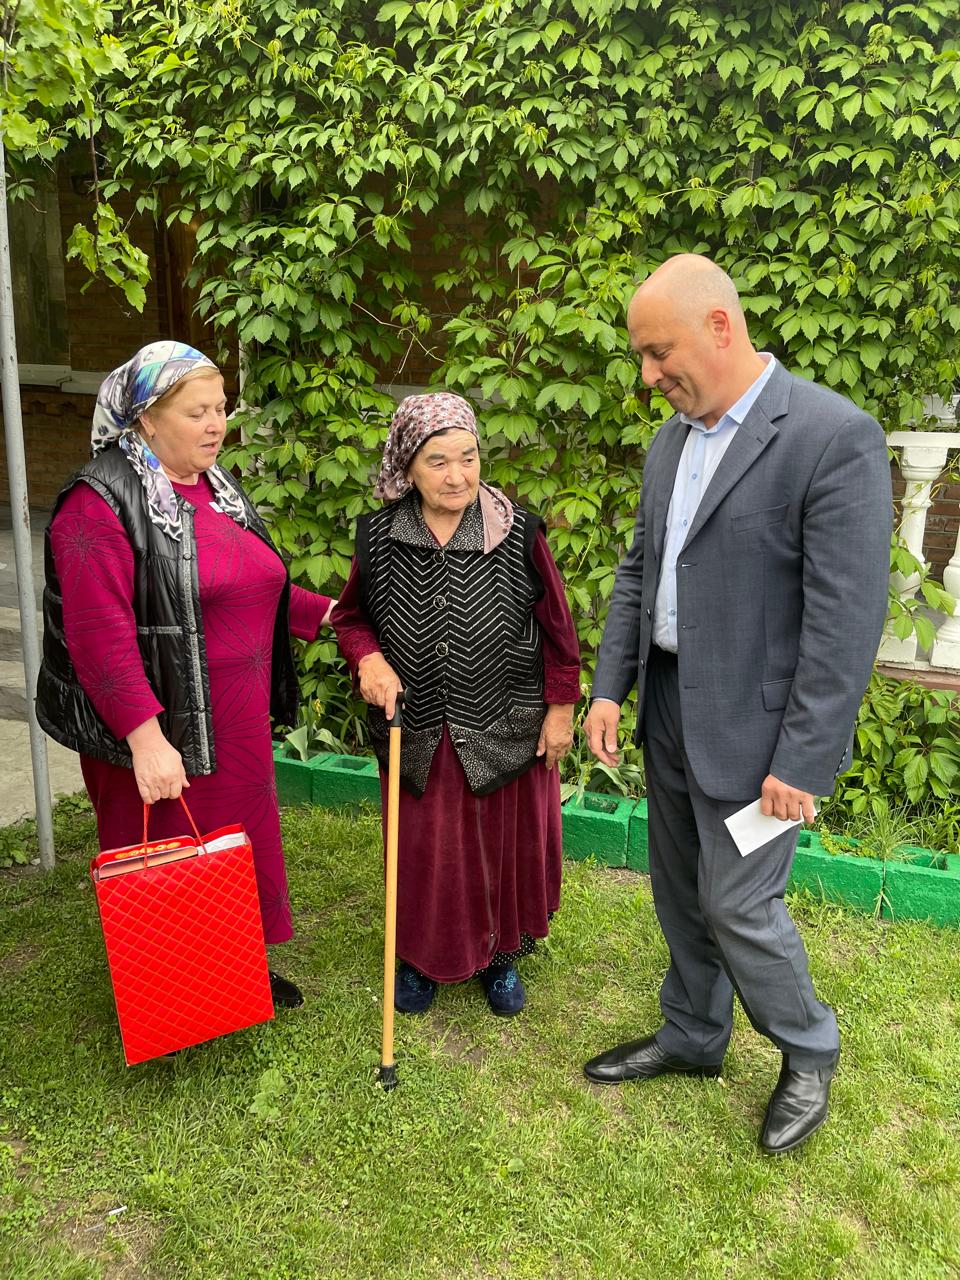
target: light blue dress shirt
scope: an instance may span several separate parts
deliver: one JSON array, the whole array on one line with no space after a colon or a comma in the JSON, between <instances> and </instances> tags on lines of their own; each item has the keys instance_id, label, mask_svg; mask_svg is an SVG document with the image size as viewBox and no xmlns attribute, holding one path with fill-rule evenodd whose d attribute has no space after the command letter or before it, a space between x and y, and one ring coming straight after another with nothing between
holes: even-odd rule
<instances>
[{"instance_id":1,"label":"light blue dress shirt","mask_svg":"<svg viewBox=\"0 0 960 1280\"><path fill-rule=\"evenodd\" d=\"M661 568L655 603L652 642L663 650L678 652L678 630L676 568L678 557L708 486L733 438L773 371L777 360L769 353L759 353L766 363L764 370L730 409L709 429L699 420L680 415L681 419L690 429L681 455L668 514Z\"/></svg>"}]
</instances>

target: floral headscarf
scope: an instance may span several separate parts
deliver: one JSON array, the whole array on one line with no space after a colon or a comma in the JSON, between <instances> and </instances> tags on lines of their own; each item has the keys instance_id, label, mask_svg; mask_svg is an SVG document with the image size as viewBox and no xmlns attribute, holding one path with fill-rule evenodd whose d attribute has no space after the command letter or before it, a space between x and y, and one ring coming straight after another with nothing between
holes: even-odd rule
<instances>
[{"instance_id":1,"label":"floral headscarf","mask_svg":"<svg viewBox=\"0 0 960 1280\"><path fill-rule=\"evenodd\" d=\"M140 416L184 378L201 370L217 371L217 366L199 351L186 344L174 341L161 341L144 346L128 361L110 373L100 386L94 411L90 450L94 457L116 442L140 478L144 487L150 519L176 541L181 537L180 511L175 492L158 459L137 430ZM219 509L243 526L247 523L245 510L240 497L222 469L215 464L206 472L215 491Z\"/></svg>"},{"instance_id":2,"label":"floral headscarf","mask_svg":"<svg viewBox=\"0 0 960 1280\"><path fill-rule=\"evenodd\" d=\"M406 396L398 406L393 416L374 493L376 497L392 503L403 497L414 488L406 473L416 453L431 436L449 429L467 430L480 442L475 415L468 401L448 391ZM513 506L504 494L480 480L479 499L484 528L484 553L489 552L505 540L514 522Z\"/></svg>"}]
</instances>

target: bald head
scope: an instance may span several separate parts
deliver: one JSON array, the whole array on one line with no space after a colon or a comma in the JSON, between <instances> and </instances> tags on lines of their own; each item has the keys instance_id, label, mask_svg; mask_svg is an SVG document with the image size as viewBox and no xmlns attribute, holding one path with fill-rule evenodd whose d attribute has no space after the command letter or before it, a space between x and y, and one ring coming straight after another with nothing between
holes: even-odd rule
<instances>
[{"instance_id":1,"label":"bald head","mask_svg":"<svg viewBox=\"0 0 960 1280\"><path fill-rule=\"evenodd\" d=\"M655 300L672 304L679 316L689 322L700 322L713 308L727 311L732 323L738 322L746 328L738 293L731 277L711 259L699 254L685 253L669 258L649 276L636 291L630 305L641 308Z\"/></svg>"},{"instance_id":2,"label":"bald head","mask_svg":"<svg viewBox=\"0 0 960 1280\"><path fill-rule=\"evenodd\" d=\"M631 346L641 355L643 382L657 388L675 410L713 426L763 370L764 364L752 345L736 288L729 275L710 259L698 254L682 254L669 258L649 276L634 294L628 307L627 322Z\"/></svg>"}]
</instances>

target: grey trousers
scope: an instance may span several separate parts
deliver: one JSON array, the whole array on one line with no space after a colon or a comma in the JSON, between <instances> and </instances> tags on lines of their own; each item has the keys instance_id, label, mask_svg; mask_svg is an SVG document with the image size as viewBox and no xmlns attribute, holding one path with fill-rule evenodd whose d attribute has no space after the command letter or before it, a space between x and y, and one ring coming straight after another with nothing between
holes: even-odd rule
<instances>
[{"instance_id":1,"label":"grey trousers","mask_svg":"<svg viewBox=\"0 0 960 1280\"><path fill-rule=\"evenodd\" d=\"M726 817L759 797L745 796L736 802L717 801L705 795L694 778L684 748L676 659L653 649L649 661L644 711L644 752L648 792L649 858L655 909L672 958L659 997L665 1023L655 1037L664 1050L695 1064L714 1065L722 1060L731 1032L735 990L753 1026L780 1048L792 1070L812 1070L834 1063L839 1049L839 1033L833 1011L817 999L810 979L805 949L782 900L798 837L795 829L742 858L723 822Z\"/></svg>"}]
</instances>

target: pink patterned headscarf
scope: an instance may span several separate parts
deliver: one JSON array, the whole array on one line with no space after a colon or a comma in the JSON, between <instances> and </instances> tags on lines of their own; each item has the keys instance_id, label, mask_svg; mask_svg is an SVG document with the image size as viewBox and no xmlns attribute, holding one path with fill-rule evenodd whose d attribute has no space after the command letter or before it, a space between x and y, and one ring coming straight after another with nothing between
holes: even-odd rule
<instances>
[{"instance_id":1,"label":"pink patterned headscarf","mask_svg":"<svg viewBox=\"0 0 960 1280\"><path fill-rule=\"evenodd\" d=\"M445 430L456 429L468 431L480 442L475 415L468 401L452 392L437 392L405 397L398 406L392 418L374 496L390 503L404 497L414 486L407 476L407 471L417 452L430 437ZM484 553L488 552L504 541L514 523L513 506L504 494L480 480L479 498L484 527Z\"/></svg>"}]
</instances>

